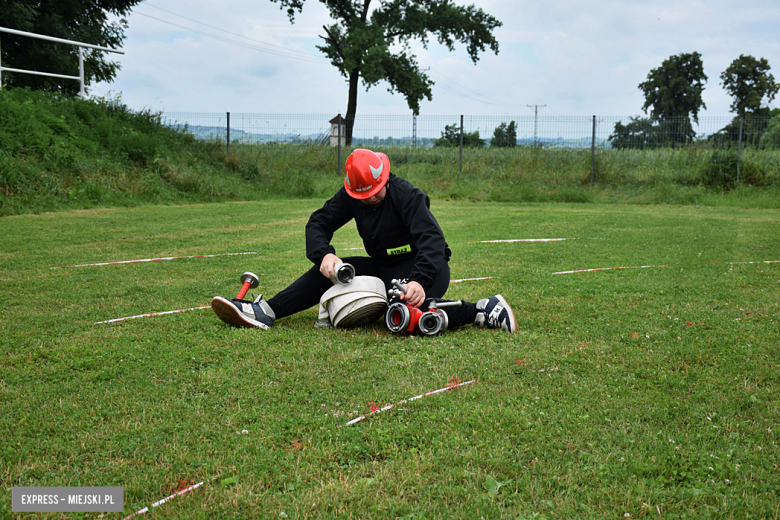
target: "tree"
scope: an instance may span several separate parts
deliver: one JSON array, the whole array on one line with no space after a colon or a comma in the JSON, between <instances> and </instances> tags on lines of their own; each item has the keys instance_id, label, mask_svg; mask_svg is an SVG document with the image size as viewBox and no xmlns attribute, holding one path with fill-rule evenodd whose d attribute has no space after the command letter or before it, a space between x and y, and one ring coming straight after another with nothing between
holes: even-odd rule
<instances>
[{"instance_id":1,"label":"tree","mask_svg":"<svg viewBox=\"0 0 780 520\"><path fill-rule=\"evenodd\" d=\"M143 0L10 0L0 2L0 17L3 27L106 47L121 48L127 23L125 19L109 23L107 15L123 16L129 13L131 8ZM25 36L0 33L2 41L2 65L7 67L73 76L78 76L78 48L71 45L50 42ZM13 87L29 87L36 90L55 91L75 96L79 91L79 83L73 80L53 78L35 75L4 72L2 78L5 85ZM120 68L119 64L104 59L105 52L92 49L84 48L85 85L96 81L112 81Z\"/></svg>"},{"instance_id":2,"label":"tree","mask_svg":"<svg viewBox=\"0 0 780 520\"><path fill-rule=\"evenodd\" d=\"M446 125L441 137L434 142L434 147L460 147L460 127L457 123L452 125ZM484 140L480 138L479 131L477 130L471 133L463 132L463 146L471 148L481 148L485 146Z\"/></svg>"},{"instance_id":3,"label":"tree","mask_svg":"<svg viewBox=\"0 0 780 520\"><path fill-rule=\"evenodd\" d=\"M653 121L649 118L635 117L631 117L629 122L625 125L620 121L616 122L613 132L608 139L613 148L622 149L643 149L654 144L657 140L657 133L656 129L653 125Z\"/></svg>"},{"instance_id":4,"label":"tree","mask_svg":"<svg viewBox=\"0 0 780 520\"><path fill-rule=\"evenodd\" d=\"M323 27L326 35L320 37L326 43L318 47L349 82L346 116L346 143L350 146L357 107L358 84L361 78L367 90L382 80L388 81L390 93L399 92L404 95L410 109L418 115L422 98L432 99L431 87L433 83L420 68L410 49L410 42L417 39L427 48L429 36L433 35L452 52L456 41L466 44L469 57L476 63L480 53L487 46L498 54L498 44L491 31L503 25L500 21L472 5L459 7L448 0L381 0L369 17L370 0L319 0L325 4L336 23ZM288 18L293 24L296 11L300 13L306 0L270 0L287 9Z\"/></svg>"},{"instance_id":5,"label":"tree","mask_svg":"<svg viewBox=\"0 0 780 520\"><path fill-rule=\"evenodd\" d=\"M773 148L775 149L780 148L780 114L773 116L770 121L765 132L760 139L760 145L765 148Z\"/></svg>"},{"instance_id":6,"label":"tree","mask_svg":"<svg viewBox=\"0 0 780 520\"><path fill-rule=\"evenodd\" d=\"M762 102L766 97L767 103L771 102L780 90L780 86L769 71L771 67L765 58L758 59L748 55L739 55L720 76L724 88L734 99L730 107L736 115L730 123L710 137L711 141L721 144L733 144L738 142L741 133L743 143L750 145L763 145L772 139L771 135L765 140L762 135L769 130L770 119L775 113L767 107L761 107Z\"/></svg>"},{"instance_id":7,"label":"tree","mask_svg":"<svg viewBox=\"0 0 780 520\"><path fill-rule=\"evenodd\" d=\"M494 134L490 144L493 147L513 147L517 145L517 140L516 123L512 121L507 125L504 121L494 130Z\"/></svg>"},{"instance_id":8,"label":"tree","mask_svg":"<svg viewBox=\"0 0 780 520\"><path fill-rule=\"evenodd\" d=\"M773 76L769 71L771 67L765 57L758 60L752 56L740 54L720 76L724 89L735 99L729 108L740 117L748 114L759 116L768 114L768 108L762 110L761 105L763 99L767 97L767 102L771 102L780 89L780 85L776 83Z\"/></svg>"},{"instance_id":9,"label":"tree","mask_svg":"<svg viewBox=\"0 0 780 520\"><path fill-rule=\"evenodd\" d=\"M759 115L755 115L748 113L744 116L735 116L731 122L717 132L708 137L708 141L716 145L736 145L740 139L740 133L743 145L764 146L764 144L771 141L771 136L764 140L765 133L770 131L771 124L780 114L780 109L771 110L768 108L763 108L758 111Z\"/></svg>"},{"instance_id":10,"label":"tree","mask_svg":"<svg viewBox=\"0 0 780 520\"><path fill-rule=\"evenodd\" d=\"M687 118L674 118L661 121L652 118L632 117L626 125L619 121L615 125L613 132L608 139L613 148L622 149L636 149L655 148L673 145L692 138L693 130Z\"/></svg>"},{"instance_id":11,"label":"tree","mask_svg":"<svg viewBox=\"0 0 780 520\"><path fill-rule=\"evenodd\" d=\"M701 56L698 52L677 54L666 59L660 67L651 70L645 82L640 83L638 87L645 94L645 102L642 109L646 113L650 110L650 115L653 119L666 120L673 118L688 118L692 115L694 121L698 122L698 111L706 106L701 96L708 78L704 73Z\"/></svg>"}]
</instances>

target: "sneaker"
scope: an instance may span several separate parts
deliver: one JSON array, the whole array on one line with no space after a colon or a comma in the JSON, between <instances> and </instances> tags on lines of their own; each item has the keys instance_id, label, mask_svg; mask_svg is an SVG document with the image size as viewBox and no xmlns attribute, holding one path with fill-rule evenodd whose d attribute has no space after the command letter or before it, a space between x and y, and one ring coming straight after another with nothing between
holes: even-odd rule
<instances>
[{"instance_id":1,"label":"sneaker","mask_svg":"<svg viewBox=\"0 0 780 520\"><path fill-rule=\"evenodd\" d=\"M269 329L273 324L275 318L275 314L266 301L262 299L262 294L253 301L234 299L230 300L218 296L213 298L211 302L211 307L219 318L224 322L232 326L242 328L256 328Z\"/></svg>"},{"instance_id":2,"label":"sneaker","mask_svg":"<svg viewBox=\"0 0 780 520\"><path fill-rule=\"evenodd\" d=\"M517 322L511 308L504 298L500 294L492 297L479 300L476 305L477 313L475 320L474 325L478 327L486 326L487 328L496 329L501 328L511 333L515 332L518 328Z\"/></svg>"}]
</instances>

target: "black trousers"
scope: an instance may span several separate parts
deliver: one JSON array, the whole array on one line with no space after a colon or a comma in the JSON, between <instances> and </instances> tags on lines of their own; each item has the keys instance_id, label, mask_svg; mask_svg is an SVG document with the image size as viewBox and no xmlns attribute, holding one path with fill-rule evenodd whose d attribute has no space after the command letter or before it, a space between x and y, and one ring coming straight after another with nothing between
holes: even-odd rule
<instances>
[{"instance_id":1,"label":"black trousers","mask_svg":"<svg viewBox=\"0 0 780 520\"><path fill-rule=\"evenodd\" d=\"M319 304L322 296L334 283L319 272L319 266L315 265L291 284L267 301L278 319L300 312ZM403 280L411 271L416 259L411 258L389 266L381 265L370 257L355 256L342 258L343 262L351 264L355 269L356 276L371 276L379 278L384 282L386 291L394 287L390 281L396 279ZM476 304L464 301L462 307L450 307L441 309L447 313L450 328L473 323L476 316ZM426 291L426 300L420 308L425 311L431 301L450 301L442 299L448 288L450 279L449 265L445 264L430 290Z\"/></svg>"}]
</instances>

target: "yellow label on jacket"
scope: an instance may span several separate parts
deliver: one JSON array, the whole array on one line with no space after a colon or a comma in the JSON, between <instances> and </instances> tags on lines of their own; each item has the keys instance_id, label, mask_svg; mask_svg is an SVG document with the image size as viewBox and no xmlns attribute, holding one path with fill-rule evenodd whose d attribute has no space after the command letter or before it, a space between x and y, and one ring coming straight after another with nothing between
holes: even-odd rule
<instances>
[{"instance_id":1,"label":"yellow label on jacket","mask_svg":"<svg viewBox=\"0 0 780 520\"><path fill-rule=\"evenodd\" d=\"M391 249L387 249L387 253L389 256L405 254L406 253L410 253L412 250L410 245L405 245L400 247Z\"/></svg>"}]
</instances>

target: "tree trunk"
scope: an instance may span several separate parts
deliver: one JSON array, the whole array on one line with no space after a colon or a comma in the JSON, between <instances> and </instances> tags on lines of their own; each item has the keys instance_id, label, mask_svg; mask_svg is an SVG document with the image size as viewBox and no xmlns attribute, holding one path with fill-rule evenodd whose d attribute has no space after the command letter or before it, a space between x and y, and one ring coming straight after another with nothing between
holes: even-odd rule
<instances>
[{"instance_id":1,"label":"tree trunk","mask_svg":"<svg viewBox=\"0 0 780 520\"><path fill-rule=\"evenodd\" d=\"M358 84L360 76L360 72L358 66L351 71L349 80L348 104L345 118L346 127L345 146L352 146L352 137L357 105Z\"/></svg>"}]
</instances>

